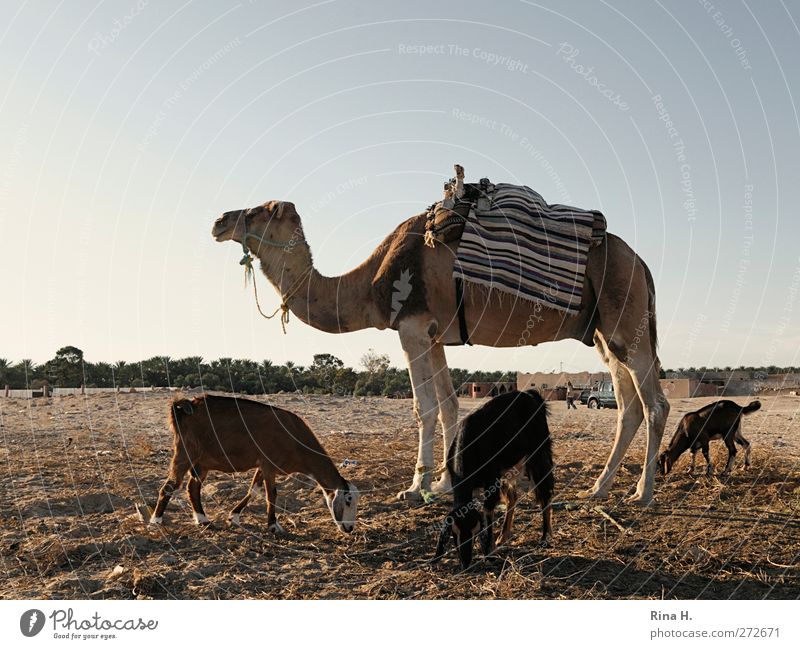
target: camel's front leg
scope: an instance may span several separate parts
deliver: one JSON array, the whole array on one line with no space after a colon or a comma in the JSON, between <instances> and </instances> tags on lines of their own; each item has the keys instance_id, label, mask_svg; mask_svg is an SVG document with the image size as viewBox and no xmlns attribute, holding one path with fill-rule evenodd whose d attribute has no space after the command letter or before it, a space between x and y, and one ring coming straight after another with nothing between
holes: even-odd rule
<instances>
[{"instance_id":1,"label":"camel's front leg","mask_svg":"<svg viewBox=\"0 0 800 649\"><path fill-rule=\"evenodd\" d=\"M400 323L399 328L401 343L407 358L414 399L414 412L419 432L419 442L418 455L414 478L410 487L397 495L400 500L422 500L422 492L430 492L434 467L433 450L433 440L438 412L438 408L431 351L432 339L437 329L436 323L429 317L414 316L407 318Z\"/></svg>"},{"instance_id":2,"label":"camel's front leg","mask_svg":"<svg viewBox=\"0 0 800 649\"><path fill-rule=\"evenodd\" d=\"M591 489L579 492L577 497L604 499L608 497L610 488L615 478L625 454L636 432L644 418L643 409L630 373L610 352L601 338L595 342L598 350L607 362L610 369L618 407L617 428L612 450L602 472Z\"/></svg>"},{"instance_id":3,"label":"camel's front leg","mask_svg":"<svg viewBox=\"0 0 800 649\"><path fill-rule=\"evenodd\" d=\"M446 359L443 345L439 343L434 343L431 350L434 374L434 382L439 409L439 418L443 432L443 457L441 478L432 487L432 492L438 495L445 494L451 490L451 482L449 473L447 469L447 457L449 448L456 431L458 419L459 405L458 398L453 387L452 381Z\"/></svg>"}]
</instances>

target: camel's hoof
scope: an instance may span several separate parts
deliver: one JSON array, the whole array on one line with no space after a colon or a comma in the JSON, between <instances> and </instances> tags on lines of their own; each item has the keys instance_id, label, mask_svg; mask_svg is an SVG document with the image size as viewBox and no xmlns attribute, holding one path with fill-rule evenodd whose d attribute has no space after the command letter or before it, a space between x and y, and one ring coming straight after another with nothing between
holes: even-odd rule
<instances>
[{"instance_id":1,"label":"camel's hoof","mask_svg":"<svg viewBox=\"0 0 800 649\"><path fill-rule=\"evenodd\" d=\"M648 507L653 504L654 500L652 496L646 497L642 494L637 493L625 499L625 503L633 505L643 507Z\"/></svg>"},{"instance_id":2,"label":"camel's hoof","mask_svg":"<svg viewBox=\"0 0 800 649\"><path fill-rule=\"evenodd\" d=\"M408 490L402 491L397 494L397 498L402 501L415 502L420 502L424 499L418 489L410 489Z\"/></svg>"},{"instance_id":3,"label":"camel's hoof","mask_svg":"<svg viewBox=\"0 0 800 649\"><path fill-rule=\"evenodd\" d=\"M577 493L577 498L581 499L604 500L608 498L608 494L600 491L596 491L593 489L587 489L589 490L584 490Z\"/></svg>"},{"instance_id":4,"label":"camel's hoof","mask_svg":"<svg viewBox=\"0 0 800 649\"><path fill-rule=\"evenodd\" d=\"M268 526L268 531L277 535L282 535L286 533L286 530L278 523L276 522Z\"/></svg>"},{"instance_id":5,"label":"camel's hoof","mask_svg":"<svg viewBox=\"0 0 800 649\"><path fill-rule=\"evenodd\" d=\"M452 487L449 478L442 478L432 485L431 489L431 493L437 496L444 495L452 491Z\"/></svg>"}]
</instances>

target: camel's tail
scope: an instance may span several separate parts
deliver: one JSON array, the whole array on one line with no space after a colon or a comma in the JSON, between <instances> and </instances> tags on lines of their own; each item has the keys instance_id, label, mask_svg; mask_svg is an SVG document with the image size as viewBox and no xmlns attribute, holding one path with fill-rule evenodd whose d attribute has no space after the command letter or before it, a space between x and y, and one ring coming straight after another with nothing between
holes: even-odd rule
<instances>
[{"instance_id":1,"label":"camel's tail","mask_svg":"<svg viewBox=\"0 0 800 649\"><path fill-rule=\"evenodd\" d=\"M759 400L755 400L742 408L742 414L748 414L756 411L761 408L761 404Z\"/></svg>"}]
</instances>

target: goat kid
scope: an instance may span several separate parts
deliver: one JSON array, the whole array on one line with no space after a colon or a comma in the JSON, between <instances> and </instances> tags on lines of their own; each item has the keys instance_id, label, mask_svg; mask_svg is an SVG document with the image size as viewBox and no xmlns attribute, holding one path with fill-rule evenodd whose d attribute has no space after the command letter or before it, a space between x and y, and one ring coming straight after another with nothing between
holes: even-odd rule
<instances>
[{"instance_id":1,"label":"goat kid","mask_svg":"<svg viewBox=\"0 0 800 649\"><path fill-rule=\"evenodd\" d=\"M658 464L659 471L664 477L668 474L680 456L687 450L691 450L691 463L688 472L693 475L697 451L701 449L707 464L706 475L713 475L713 466L709 453L709 441L722 438L728 450L728 459L722 475L729 475L735 457L737 453L736 444L742 445L745 451L744 460L745 469L750 467L751 444L741 435L741 416L760 410L761 404L756 400L744 407L730 400L721 400L708 405L696 411L686 414L681 420L666 450L660 454Z\"/></svg>"},{"instance_id":2,"label":"goat kid","mask_svg":"<svg viewBox=\"0 0 800 649\"><path fill-rule=\"evenodd\" d=\"M232 523L238 523L240 514L253 494L263 491L266 497L269 531L284 532L276 518L276 476L303 473L313 478L321 488L328 508L339 530L348 534L354 529L359 495L357 488L342 477L326 452L305 422L294 413L250 400L204 394L193 399L176 398L170 406L169 424L173 434L173 453L168 478L160 489L158 501L150 520L150 524L161 524L164 512L173 492L180 487L187 472L191 473L187 489L195 521L199 526L209 524L201 503L201 486L210 470L232 473L257 469L247 494L228 515Z\"/></svg>"},{"instance_id":3,"label":"goat kid","mask_svg":"<svg viewBox=\"0 0 800 649\"><path fill-rule=\"evenodd\" d=\"M506 505L505 517L497 543L503 544L511 537L517 494L516 484L524 471L533 484L537 500L542 508L542 543L546 545L551 537L551 502L554 490L552 447L547 418L547 404L536 391L520 392L515 391L496 397L463 419L448 451L447 466L453 483L454 507L442 525L433 562L442 558L451 537L455 543L461 565L466 570L472 562L474 541L479 538L484 555L490 554L495 546L493 523L495 509L500 502ZM482 507L475 498L483 495Z\"/></svg>"}]
</instances>

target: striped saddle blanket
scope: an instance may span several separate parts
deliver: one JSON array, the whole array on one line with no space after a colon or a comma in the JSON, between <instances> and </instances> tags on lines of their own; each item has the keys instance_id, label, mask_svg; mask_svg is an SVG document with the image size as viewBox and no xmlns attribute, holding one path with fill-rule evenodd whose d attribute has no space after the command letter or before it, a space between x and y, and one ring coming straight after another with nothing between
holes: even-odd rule
<instances>
[{"instance_id":1,"label":"striped saddle blanket","mask_svg":"<svg viewBox=\"0 0 800 649\"><path fill-rule=\"evenodd\" d=\"M542 303L546 306L574 315L580 311L587 256L590 247L599 244L605 236L606 221L602 213L556 204L548 205L538 193L528 187L508 184L489 184L467 219L456 253L454 277L466 283L504 292L525 300Z\"/></svg>"}]
</instances>

